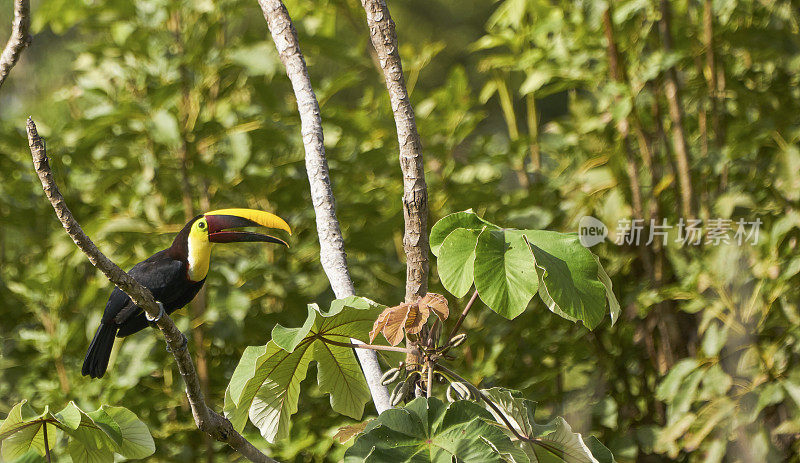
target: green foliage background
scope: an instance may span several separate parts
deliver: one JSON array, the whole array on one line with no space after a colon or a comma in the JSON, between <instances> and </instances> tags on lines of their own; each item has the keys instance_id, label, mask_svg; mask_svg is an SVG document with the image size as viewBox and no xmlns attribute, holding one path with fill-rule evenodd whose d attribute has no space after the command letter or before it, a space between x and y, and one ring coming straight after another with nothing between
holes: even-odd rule
<instances>
[{"instance_id":1,"label":"green foliage background","mask_svg":"<svg viewBox=\"0 0 800 463\"><path fill-rule=\"evenodd\" d=\"M475 383L519 389L540 404L536 417L565 416L575 431L597 436L622 461L781 461L800 451L800 369L799 255L800 221L800 39L795 1L671 1L673 46L666 50L658 34L659 4L652 0L614 1L614 37L631 78L619 83L610 78L600 2L527 0L411 2L391 2L426 159L431 224L450 212L472 208L488 220L516 227L576 231L579 217L593 214L614 229L619 219L631 217L631 190L619 122L639 120L653 156L653 168L638 167L649 218L655 205L670 225L681 216L664 75L673 66L678 72L698 217L763 221L757 245L679 246L636 248L608 243L595 247L612 279L624 313L614 328L605 322L592 332L550 314L538 299L513 323L482 307L464 323L471 334L462 371ZM185 197L193 210L233 206L269 209L286 218L295 230L290 251L253 244L217 248L207 284L207 309L201 315L177 317L182 328L202 327L212 405L220 410L226 383L246 346L265 344L273 325L300 326L309 302L327 303L333 297L321 268L294 100L256 1L90 1L40 0L33 3L35 40L0 91L0 415L25 397L36 409L59 409L71 400L90 410L105 402L130 408L150 427L156 442L156 461L231 461L237 455L216 443L211 455L193 424L179 375L158 337L146 332L123 341L108 376L93 382L79 376L80 363L111 288L62 232L33 172L24 132L24 116L32 114L46 140L55 173L71 209L100 248L124 268L167 246L186 218ZM321 106L329 162L351 270L359 294L388 305L403 298L401 183L393 118L358 2L341 0L287 1ZM290 437L268 448L281 461L340 460L346 448L331 439L337 427L353 421L334 412L310 380L304 387ZM702 18L704 7L712 10L718 91L712 94ZM0 24L10 24L11 2L2 2ZM430 290L443 292L433 271ZM266 447L253 427L247 436ZM643 153L630 135L634 158Z\"/></svg>"}]
</instances>

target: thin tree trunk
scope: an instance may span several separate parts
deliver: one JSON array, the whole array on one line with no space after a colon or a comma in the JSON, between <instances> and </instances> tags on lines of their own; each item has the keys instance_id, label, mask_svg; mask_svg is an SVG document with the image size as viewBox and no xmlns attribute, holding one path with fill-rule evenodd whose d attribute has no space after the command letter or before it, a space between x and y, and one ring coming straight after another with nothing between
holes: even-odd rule
<instances>
[{"instance_id":1,"label":"thin tree trunk","mask_svg":"<svg viewBox=\"0 0 800 463\"><path fill-rule=\"evenodd\" d=\"M683 113L679 84L676 70L674 66L666 70L664 77L665 89L672 129L673 143L673 149L680 188L681 207L683 216L687 219L695 217L693 199L693 190L690 171L690 154L684 128ZM671 16L670 6L668 0L660 0L661 17L658 22L663 48L666 53L670 53L673 48L672 43L670 14Z\"/></svg>"},{"instance_id":2,"label":"thin tree trunk","mask_svg":"<svg viewBox=\"0 0 800 463\"><path fill-rule=\"evenodd\" d=\"M429 267L428 256L428 239L427 228L428 202L421 143L415 121L414 111L410 102L404 79L395 27L385 0L362 0L373 45L377 52L382 67L396 125L399 148L399 157L404 183L403 203L405 230L403 242L407 263L407 274L405 300L410 303L426 294Z\"/></svg>"},{"instance_id":3,"label":"thin tree trunk","mask_svg":"<svg viewBox=\"0 0 800 463\"><path fill-rule=\"evenodd\" d=\"M14 19L12 25L12 32L10 37L0 56L0 86L1 88L10 71L18 61L22 51L31 43L31 36L29 35L30 23L30 5L29 0L15 0L14 5Z\"/></svg>"},{"instance_id":4,"label":"thin tree trunk","mask_svg":"<svg viewBox=\"0 0 800 463\"><path fill-rule=\"evenodd\" d=\"M338 220L335 213L335 200L333 195L323 141L323 136L319 106L311 84L304 58L300 50L296 32L287 10L280 0L259 0L259 4L266 20L278 53L293 87L301 121L301 131L306 155L305 158L320 245L320 258L322 266L330 282L335 295L340 298L355 295L354 286L349 274L343 240ZM373 399L376 410L380 413L391 407L388 390L379 382L382 375L375 351L363 349L355 349Z\"/></svg>"}]
</instances>

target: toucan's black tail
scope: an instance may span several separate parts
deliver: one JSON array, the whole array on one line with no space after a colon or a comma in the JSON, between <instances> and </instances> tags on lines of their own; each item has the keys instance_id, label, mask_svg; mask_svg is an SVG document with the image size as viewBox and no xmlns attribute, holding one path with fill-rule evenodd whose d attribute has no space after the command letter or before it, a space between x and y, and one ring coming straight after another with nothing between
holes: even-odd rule
<instances>
[{"instance_id":1,"label":"toucan's black tail","mask_svg":"<svg viewBox=\"0 0 800 463\"><path fill-rule=\"evenodd\" d=\"M117 329L113 324L107 324L101 323L88 349L82 368L82 375L94 378L102 377L106 371L112 349L114 344L115 336Z\"/></svg>"}]
</instances>

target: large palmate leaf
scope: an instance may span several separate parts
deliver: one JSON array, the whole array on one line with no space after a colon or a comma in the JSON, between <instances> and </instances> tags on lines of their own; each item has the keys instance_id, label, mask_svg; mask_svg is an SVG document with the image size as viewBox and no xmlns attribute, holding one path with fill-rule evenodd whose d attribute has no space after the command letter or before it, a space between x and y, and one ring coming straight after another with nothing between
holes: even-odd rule
<instances>
[{"instance_id":1,"label":"large palmate leaf","mask_svg":"<svg viewBox=\"0 0 800 463\"><path fill-rule=\"evenodd\" d=\"M308 318L300 328L288 328L278 325L272 330L272 340L263 346L251 346L246 348L226 390L224 410L236 429L242 431L248 417L270 443L288 434L291 415L296 414L301 382L306 376L310 361L317 361L318 383L323 392L330 394L332 408L338 412L359 420L369 396L369 391L352 348L327 342L349 343L351 338L366 339L376 317L386 307L364 298L350 297L332 302L330 311L324 312L314 304L308 306Z\"/></svg>"},{"instance_id":2,"label":"large palmate leaf","mask_svg":"<svg viewBox=\"0 0 800 463\"><path fill-rule=\"evenodd\" d=\"M438 270L443 286L455 296L463 297L474 283L482 301L494 311L508 318L513 318L522 313L537 292L548 308L556 314L573 321L581 320L590 330L599 324L606 312L610 312L613 324L619 315L619 305L613 293L610 279L596 257L580 243L577 235L540 230L525 230L503 229L480 218L471 211L464 211L446 216L432 228L431 245L438 258Z\"/></svg>"},{"instance_id":3,"label":"large palmate leaf","mask_svg":"<svg viewBox=\"0 0 800 463\"><path fill-rule=\"evenodd\" d=\"M113 462L115 453L127 458L144 458L153 454L155 450L154 442L146 425L132 412L122 407L103 406L98 410L86 413L71 402L60 412L53 414L47 408L39 415L24 401L13 407L6 419L0 425L1 454L4 461L12 461L33 451L41 455L45 455L45 426L47 426L47 446L52 449L56 445L58 433L65 433L69 438L68 449L73 461L90 462Z\"/></svg>"},{"instance_id":4,"label":"large palmate leaf","mask_svg":"<svg viewBox=\"0 0 800 463\"><path fill-rule=\"evenodd\" d=\"M404 408L387 410L370 423L345 454L345 463L374 462L424 462L449 463L453 461L482 463L497 462L528 462L526 455L496 426L490 423L491 416L477 404L467 401L458 401L444 405L439 399L422 397L414 400Z\"/></svg>"},{"instance_id":5,"label":"large palmate leaf","mask_svg":"<svg viewBox=\"0 0 800 463\"><path fill-rule=\"evenodd\" d=\"M610 451L595 438L590 436L585 442L581 435L573 432L570 426L563 418L559 417L544 425L535 423L534 418L536 403L523 398L519 392L500 388L482 390L483 394L497 406L504 416L486 403L486 408L498 423L508 430L507 420L513 427L515 432L508 432L509 436L520 449L524 451L532 463L546 462L585 463L614 463L614 458ZM517 438L516 434L528 439L524 440Z\"/></svg>"}]
</instances>

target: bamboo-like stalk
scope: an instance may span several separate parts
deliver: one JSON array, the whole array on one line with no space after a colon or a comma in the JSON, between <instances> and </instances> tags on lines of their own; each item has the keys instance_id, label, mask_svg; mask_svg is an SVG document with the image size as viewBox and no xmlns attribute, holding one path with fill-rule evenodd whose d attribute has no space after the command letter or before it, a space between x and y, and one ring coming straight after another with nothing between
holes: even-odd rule
<instances>
[{"instance_id":1,"label":"bamboo-like stalk","mask_svg":"<svg viewBox=\"0 0 800 463\"><path fill-rule=\"evenodd\" d=\"M690 153L684 126L684 115L676 68L672 66L664 72L664 87L671 124L673 143L673 149L679 182L682 213L685 219L695 218L694 208L693 189L690 171ZM670 53L673 48L671 30L671 9L668 0L660 0L660 7L661 17L658 22L662 45L666 53Z\"/></svg>"}]
</instances>

